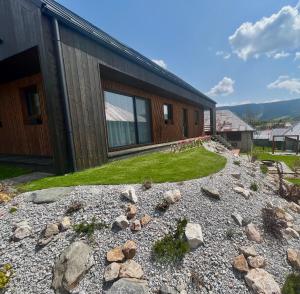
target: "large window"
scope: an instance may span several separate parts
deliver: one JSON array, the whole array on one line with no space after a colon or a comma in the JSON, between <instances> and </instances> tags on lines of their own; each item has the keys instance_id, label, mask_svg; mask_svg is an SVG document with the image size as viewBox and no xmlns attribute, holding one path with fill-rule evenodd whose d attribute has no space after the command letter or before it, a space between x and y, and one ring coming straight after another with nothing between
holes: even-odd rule
<instances>
[{"instance_id":1,"label":"large window","mask_svg":"<svg viewBox=\"0 0 300 294\"><path fill-rule=\"evenodd\" d=\"M127 96L110 92L104 92L108 138L109 147L113 148L131 145L151 143L150 106L148 100L136 97Z\"/></svg>"}]
</instances>

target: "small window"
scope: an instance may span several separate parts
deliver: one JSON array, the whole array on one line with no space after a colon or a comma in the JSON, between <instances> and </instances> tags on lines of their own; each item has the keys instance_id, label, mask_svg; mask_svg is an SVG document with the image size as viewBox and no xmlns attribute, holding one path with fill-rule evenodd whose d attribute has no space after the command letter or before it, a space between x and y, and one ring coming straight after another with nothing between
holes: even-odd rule
<instances>
[{"instance_id":1,"label":"small window","mask_svg":"<svg viewBox=\"0 0 300 294\"><path fill-rule=\"evenodd\" d=\"M195 111L195 125L199 125L200 121L199 111Z\"/></svg>"},{"instance_id":2,"label":"small window","mask_svg":"<svg viewBox=\"0 0 300 294\"><path fill-rule=\"evenodd\" d=\"M227 139L230 141L241 141L241 132L228 132L227 135Z\"/></svg>"},{"instance_id":3,"label":"small window","mask_svg":"<svg viewBox=\"0 0 300 294\"><path fill-rule=\"evenodd\" d=\"M173 108L171 104L164 104L163 106L164 118L165 124L172 123L173 123Z\"/></svg>"},{"instance_id":4,"label":"small window","mask_svg":"<svg viewBox=\"0 0 300 294\"><path fill-rule=\"evenodd\" d=\"M24 119L24 123L30 125L35 125L42 124L41 110L39 94L38 95L37 87L35 85L21 89L22 106Z\"/></svg>"}]
</instances>

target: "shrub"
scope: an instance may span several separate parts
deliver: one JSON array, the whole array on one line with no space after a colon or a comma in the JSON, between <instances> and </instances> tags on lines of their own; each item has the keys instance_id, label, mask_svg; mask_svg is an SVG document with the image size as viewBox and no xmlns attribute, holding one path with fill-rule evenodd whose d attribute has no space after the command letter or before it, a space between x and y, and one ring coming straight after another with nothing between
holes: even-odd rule
<instances>
[{"instance_id":1,"label":"shrub","mask_svg":"<svg viewBox=\"0 0 300 294\"><path fill-rule=\"evenodd\" d=\"M65 214L68 215L70 215L80 210L84 207L82 203L80 202L73 202L66 210Z\"/></svg>"},{"instance_id":2,"label":"shrub","mask_svg":"<svg viewBox=\"0 0 300 294\"><path fill-rule=\"evenodd\" d=\"M187 224L187 219L177 221L177 227L176 231L172 234L172 233L168 234L162 239L155 242L153 247L153 251L155 259L161 262L177 262L183 259L184 256L190 249L189 245L185 238L184 233L185 228Z\"/></svg>"},{"instance_id":3,"label":"shrub","mask_svg":"<svg viewBox=\"0 0 300 294\"><path fill-rule=\"evenodd\" d=\"M143 188L146 190L150 189L152 186L152 181L150 180L145 180L143 183Z\"/></svg>"},{"instance_id":4,"label":"shrub","mask_svg":"<svg viewBox=\"0 0 300 294\"><path fill-rule=\"evenodd\" d=\"M86 235L89 237L91 237L94 233L96 230L100 230L108 227L105 223L101 222L97 222L95 217L93 217L92 222L84 222L77 224L74 225L73 228L76 233L82 235Z\"/></svg>"},{"instance_id":5,"label":"shrub","mask_svg":"<svg viewBox=\"0 0 300 294\"><path fill-rule=\"evenodd\" d=\"M282 289L282 294L296 294L300 293L300 274L299 274L294 273L287 276L286 280Z\"/></svg>"},{"instance_id":6,"label":"shrub","mask_svg":"<svg viewBox=\"0 0 300 294\"><path fill-rule=\"evenodd\" d=\"M239 166L241 165L241 162L237 160L236 160L232 162L234 163L232 164Z\"/></svg>"},{"instance_id":7,"label":"shrub","mask_svg":"<svg viewBox=\"0 0 300 294\"><path fill-rule=\"evenodd\" d=\"M155 210L160 211L158 212L163 212L167 211L168 207L169 209L170 204L165 200L162 201L156 205Z\"/></svg>"},{"instance_id":8,"label":"shrub","mask_svg":"<svg viewBox=\"0 0 300 294\"><path fill-rule=\"evenodd\" d=\"M15 208L14 206L10 208L9 213L13 214L14 213L18 210L16 206Z\"/></svg>"},{"instance_id":9,"label":"shrub","mask_svg":"<svg viewBox=\"0 0 300 294\"><path fill-rule=\"evenodd\" d=\"M267 174L268 172L268 167L267 166L263 164L264 165L260 165L260 169L263 174Z\"/></svg>"},{"instance_id":10,"label":"shrub","mask_svg":"<svg viewBox=\"0 0 300 294\"><path fill-rule=\"evenodd\" d=\"M12 273L12 266L10 264L6 264L1 268L0 269L0 290L2 290L6 288L10 281L10 280Z\"/></svg>"},{"instance_id":11,"label":"shrub","mask_svg":"<svg viewBox=\"0 0 300 294\"><path fill-rule=\"evenodd\" d=\"M253 191L258 191L258 185L254 182L252 182L250 186L250 189Z\"/></svg>"},{"instance_id":12,"label":"shrub","mask_svg":"<svg viewBox=\"0 0 300 294\"><path fill-rule=\"evenodd\" d=\"M262 215L264 227L266 231L267 232L275 236L276 238L281 239L282 237L282 233L281 231L287 227L287 223L284 219L278 218L275 207L266 207L262 209Z\"/></svg>"}]
</instances>

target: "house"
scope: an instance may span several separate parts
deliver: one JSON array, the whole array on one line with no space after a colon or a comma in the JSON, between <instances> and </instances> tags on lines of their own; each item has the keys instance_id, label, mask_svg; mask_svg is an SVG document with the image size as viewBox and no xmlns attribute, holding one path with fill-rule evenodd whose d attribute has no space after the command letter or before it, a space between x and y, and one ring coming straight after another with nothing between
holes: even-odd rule
<instances>
[{"instance_id":1,"label":"house","mask_svg":"<svg viewBox=\"0 0 300 294\"><path fill-rule=\"evenodd\" d=\"M300 151L300 121L289 128L289 130L284 134L286 139L285 142L285 149L291 151L295 152L298 154Z\"/></svg>"},{"instance_id":2,"label":"house","mask_svg":"<svg viewBox=\"0 0 300 294\"><path fill-rule=\"evenodd\" d=\"M216 133L220 135L226 139L232 146L234 148L240 149L241 152L246 152L250 151L253 141L253 134L255 130L244 121L235 114L229 110L220 110L216 109ZM210 117L209 112L205 112L205 128L207 132L209 132L210 126Z\"/></svg>"},{"instance_id":3,"label":"house","mask_svg":"<svg viewBox=\"0 0 300 294\"><path fill-rule=\"evenodd\" d=\"M49 158L55 172L61 173L83 169L103 164L121 150L132 152L143 147L200 136L204 135L204 110L209 110L211 114L211 131L215 132L215 102L172 73L162 68L136 51L123 44L64 7L51 0L0 0L0 154L7 156L25 158Z\"/></svg>"}]
</instances>

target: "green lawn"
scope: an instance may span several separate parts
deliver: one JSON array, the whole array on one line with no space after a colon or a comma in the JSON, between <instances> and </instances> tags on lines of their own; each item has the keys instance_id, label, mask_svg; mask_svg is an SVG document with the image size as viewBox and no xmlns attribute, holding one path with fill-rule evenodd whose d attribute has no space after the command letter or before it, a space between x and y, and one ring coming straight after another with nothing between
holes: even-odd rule
<instances>
[{"instance_id":1,"label":"green lawn","mask_svg":"<svg viewBox=\"0 0 300 294\"><path fill-rule=\"evenodd\" d=\"M288 178L287 180L292 183L298 185L300 185L300 179L298 178L296 179L292 178Z\"/></svg>"},{"instance_id":2,"label":"green lawn","mask_svg":"<svg viewBox=\"0 0 300 294\"><path fill-rule=\"evenodd\" d=\"M6 165L2 165L1 163L0 168L0 180L2 180L19 176L25 174L29 173L32 170L28 169L19 167L17 167Z\"/></svg>"},{"instance_id":3,"label":"green lawn","mask_svg":"<svg viewBox=\"0 0 300 294\"><path fill-rule=\"evenodd\" d=\"M120 184L141 183L145 180L151 180L156 183L165 182L174 182L188 180L196 178L204 177L223 169L226 163L226 158L208 151L202 147L199 147L178 153L160 152L137 156L122 160L112 162L99 167L86 170L61 176L50 177L28 183L21 187L22 190L30 191L52 187L67 186L101 184Z\"/></svg>"},{"instance_id":4,"label":"green lawn","mask_svg":"<svg viewBox=\"0 0 300 294\"><path fill-rule=\"evenodd\" d=\"M261 153L257 153L258 155L258 159L261 160L272 160L285 162L288 167L293 168L295 162L300 159L300 157L295 155L278 155L274 154L274 155L268 153L264 153L262 151Z\"/></svg>"}]
</instances>

